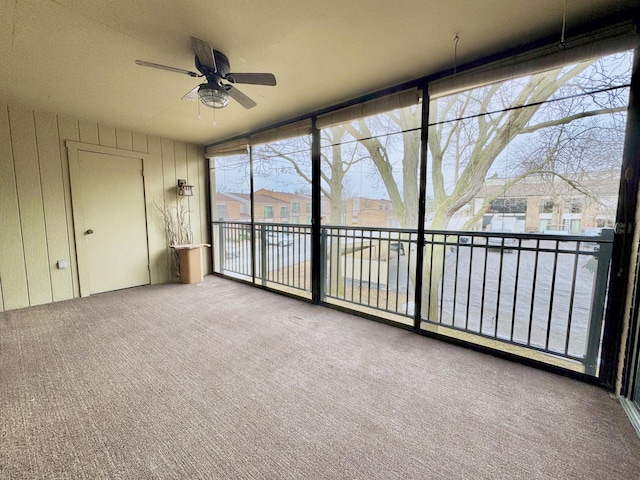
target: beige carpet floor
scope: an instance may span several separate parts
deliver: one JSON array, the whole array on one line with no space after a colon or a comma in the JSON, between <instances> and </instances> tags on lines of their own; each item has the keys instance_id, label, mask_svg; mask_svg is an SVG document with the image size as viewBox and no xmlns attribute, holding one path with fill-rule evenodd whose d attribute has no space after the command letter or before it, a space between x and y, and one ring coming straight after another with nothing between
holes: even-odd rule
<instances>
[{"instance_id":1,"label":"beige carpet floor","mask_svg":"<svg viewBox=\"0 0 640 480\"><path fill-rule=\"evenodd\" d=\"M218 278L208 276L202 284L142 287L0 314L0 479L49 478L196 479L629 479L640 479L640 441L617 400L597 387L424 337L406 331Z\"/></svg>"}]
</instances>

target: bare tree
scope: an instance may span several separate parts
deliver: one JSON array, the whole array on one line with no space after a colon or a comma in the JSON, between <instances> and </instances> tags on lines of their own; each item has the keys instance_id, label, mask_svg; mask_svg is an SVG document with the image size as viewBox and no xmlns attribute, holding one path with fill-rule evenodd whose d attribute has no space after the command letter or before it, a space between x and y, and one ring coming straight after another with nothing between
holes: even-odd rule
<instances>
[{"instance_id":1,"label":"bare tree","mask_svg":"<svg viewBox=\"0 0 640 480\"><path fill-rule=\"evenodd\" d=\"M610 77L599 62L587 61L572 66L535 74L518 80L494 84L431 101L429 130L430 176L428 180L433 191L434 209L429 227L433 229L446 229L452 217L477 196L490 170L518 137L545 131L553 132L538 138L539 148L512 166L512 175L501 190L494 192L493 198L484 198L485 205L465 224L467 228L483 215L489 203L519 181L532 175L552 176L564 185L583 193L589 193L576 171L585 172L593 168L594 146L570 139L584 140L585 131L592 136L601 133L602 128L610 128L619 132L619 126L611 122L605 127L588 127L580 134L571 126L580 120L623 111L627 107L618 89L606 89L613 84L625 83ZM417 210L417 182L403 182L404 196L400 192L391 169L389 152L363 118L344 127L355 138L361 138L384 183L394 208L404 227L415 227L413 209ZM403 109L402 113L395 112L385 115L405 133L406 144L403 161L404 176L415 176L417 169L415 146L419 112ZM431 291L424 291L423 304L432 306L432 311L422 313L433 317L437 315L437 296L442 267L445 252L441 245L426 251L424 273L432 277L423 284L432 286ZM542 108L551 99L559 96L569 97L569 102L557 107L566 111L554 111ZM587 108L574 96L585 91L603 90L602 94L590 95L591 104ZM575 168L572 174L557 167L561 164ZM592 152L588 163L584 152ZM562 161L565 156L571 159Z\"/></svg>"}]
</instances>

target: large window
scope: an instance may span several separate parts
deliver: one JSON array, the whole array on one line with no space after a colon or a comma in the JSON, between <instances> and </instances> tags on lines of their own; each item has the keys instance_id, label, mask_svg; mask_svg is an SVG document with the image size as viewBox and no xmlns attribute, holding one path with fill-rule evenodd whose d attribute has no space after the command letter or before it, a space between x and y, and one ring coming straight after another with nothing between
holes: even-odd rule
<instances>
[{"instance_id":1,"label":"large window","mask_svg":"<svg viewBox=\"0 0 640 480\"><path fill-rule=\"evenodd\" d=\"M213 255L214 271L248 280L252 275L252 255L250 222L252 213L250 189L250 159L247 146L234 148L228 155L220 155L210 159L211 193L211 199L214 225L212 230L213 242Z\"/></svg>"},{"instance_id":2,"label":"large window","mask_svg":"<svg viewBox=\"0 0 640 480\"><path fill-rule=\"evenodd\" d=\"M430 103L427 224L430 229L483 232L466 243L450 236L432 237L425 250L422 315L425 321L582 359L589 349L587 331L594 326L591 309L597 263L591 253L582 255L581 244L568 245L558 241L528 240L524 233L577 234L586 227L615 221L629 91L632 53L628 52L584 61L435 98ZM538 203L539 208L526 208L529 201Z\"/></svg>"},{"instance_id":3,"label":"large window","mask_svg":"<svg viewBox=\"0 0 640 480\"><path fill-rule=\"evenodd\" d=\"M367 115L368 109L355 110L344 115L335 114L320 120L321 132L322 191L331 209L323 215L323 223L333 225L349 225L371 227L418 228L418 200L419 184L418 180L421 109L416 91L412 91L389 99L370 109L374 114Z\"/></svg>"},{"instance_id":4,"label":"large window","mask_svg":"<svg viewBox=\"0 0 640 480\"><path fill-rule=\"evenodd\" d=\"M610 204L609 198L617 198L632 56L630 52L581 62L555 69L475 88L432 100L430 105L428 206L427 223L431 229L481 230L483 214L501 203L506 206L509 201L522 205L529 198L545 198L540 213L555 213L554 224L563 224L562 213L580 213L583 207ZM540 219L535 215L528 215L525 231L535 231ZM610 209L609 214L613 221L616 212ZM566 205L561 209L553 209L552 205Z\"/></svg>"},{"instance_id":5,"label":"large window","mask_svg":"<svg viewBox=\"0 0 640 480\"><path fill-rule=\"evenodd\" d=\"M413 90L320 118L322 194L330 208L322 215L325 261L324 293L327 301L339 304L357 304L366 311L391 312L409 316L415 279L415 262L417 242L419 183L419 165L421 110L417 92ZM411 323L410 319L401 319L405 323Z\"/></svg>"},{"instance_id":6,"label":"large window","mask_svg":"<svg viewBox=\"0 0 640 480\"><path fill-rule=\"evenodd\" d=\"M311 200L311 147L309 134L255 145L251 148L254 173L254 204L259 205L268 205L272 207L274 213L269 217L255 219L261 221L284 223L295 223L289 215L292 210L299 223L305 223L305 216L300 217L300 203L304 204Z\"/></svg>"}]
</instances>

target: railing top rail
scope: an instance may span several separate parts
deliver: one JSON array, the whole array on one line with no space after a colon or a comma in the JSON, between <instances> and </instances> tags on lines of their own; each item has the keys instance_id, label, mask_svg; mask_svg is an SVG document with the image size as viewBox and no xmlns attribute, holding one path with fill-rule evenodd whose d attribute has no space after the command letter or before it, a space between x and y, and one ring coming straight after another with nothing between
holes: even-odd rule
<instances>
[{"instance_id":1,"label":"railing top rail","mask_svg":"<svg viewBox=\"0 0 640 480\"><path fill-rule=\"evenodd\" d=\"M575 235L565 234L531 233L496 232L486 231L481 232L477 231L465 231L443 230L425 230L425 235L439 235L464 237L497 238L509 238L525 240L545 240L570 242L574 242L578 241L583 242L608 243L613 243L613 229L603 229L602 235L598 236Z\"/></svg>"},{"instance_id":2,"label":"railing top rail","mask_svg":"<svg viewBox=\"0 0 640 480\"><path fill-rule=\"evenodd\" d=\"M295 224L291 223L277 222L261 222L257 221L253 223L257 226L267 226L288 227L302 227L311 228L312 225L309 222L308 224L304 223Z\"/></svg>"},{"instance_id":3,"label":"railing top rail","mask_svg":"<svg viewBox=\"0 0 640 480\"><path fill-rule=\"evenodd\" d=\"M307 229L311 228L312 224L299 224L268 222L255 222L252 224L259 227L262 226L282 227L293 228L303 228ZM210 223L217 225L245 225L249 227L252 225L250 221L237 220L235 221L223 221L217 220Z\"/></svg>"},{"instance_id":4,"label":"railing top rail","mask_svg":"<svg viewBox=\"0 0 640 480\"><path fill-rule=\"evenodd\" d=\"M350 225L322 225L320 229L335 230L364 231L373 231L394 232L414 234L417 234L417 229L396 228L392 227L373 227Z\"/></svg>"},{"instance_id":5,"label":"railing top rail","mask_svg":"<svg viewBox=\"0 0 640 480\"><path fill-rule=\"evenodd\" d=\"M614 236L613 229L604 228L600 236L591 236L571 234L543 233L538 232L534 233L497 232L487 231L447 230L425 229L425 236L440 235L447 237L468 237L491 238L509 238L525 240L546 240L551 241L576 242L613 243ZM396 228L388 227L349 226L343 225L322 225L320 229L327 230L336 230L384 232L413 234L417 234L417 229ZM295 228L311 228L311 224L298 224L267 222L254 222L254 226L265 226ZM242 220L234 221L222 221L218 220L211 223L217 225L232 224L251 225L251 222ZM458 243L454 240L449 243Z\"/></svg>"}]
</instances>

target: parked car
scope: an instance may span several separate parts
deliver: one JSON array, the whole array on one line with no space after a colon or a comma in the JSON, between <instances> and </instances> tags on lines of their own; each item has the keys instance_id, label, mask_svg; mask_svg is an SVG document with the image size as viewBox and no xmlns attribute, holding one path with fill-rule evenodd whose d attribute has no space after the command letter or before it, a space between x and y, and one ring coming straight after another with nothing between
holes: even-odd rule
<instances>
[{"instance_id":1,"label":"parked car","mask_svg":"<svg viewBox=\"0 0 640 480\"><path fill-rule=\"evenodd\" d=\"M580 235L587 236L601 236L602 228L590 227L586 227L581 230ZM585 242L581 242L582 246L592 250L595 252L598 252L600 248L600 244L597 242L591 242L587 241Z\"/></svg>"},{"instance_id":2,"label":"parked car","mask_svg":"<svg viewBox=\"0 0 640 480\"><path fill-rule=\"evenodd\" d=\"M273 245L280 245L278 246L291 245L293 242L293 237L289 234L284 232L274 231L268 231L267 234L267 243Z\"/></svg>"},{"instance_id":3,"label":"parked car","mask_svg":"<svg viewBox=\"0 0 640 480\"><path fill-rule=\"evenodd\" d=\"M391 242L389 246L390 251L399 253L400 256L405 255L405 252L404 247L402 242Z\"/></svg>"},{"instance_id":4,"label":"parked car","mask_svg":"<svg viewBox=\"0 0 640 480\"><path fill-rule=\"evenodd\" d=\"M602 232L602 228L592 227L586 227L581 230L580 235L587 236L600 236Z\"/></svg>"}]
</instances>

